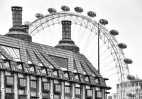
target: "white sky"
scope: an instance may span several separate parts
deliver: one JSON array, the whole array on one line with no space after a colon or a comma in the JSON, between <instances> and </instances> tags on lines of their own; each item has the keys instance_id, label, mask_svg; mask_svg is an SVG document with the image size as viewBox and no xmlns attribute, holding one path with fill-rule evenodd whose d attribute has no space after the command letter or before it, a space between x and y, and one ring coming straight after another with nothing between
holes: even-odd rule
<instances>
[{"instance_id":1,"label":"white sky","mask_svg":"<svg viewBox=\"0 0 142 99\"><path fill-rule=\"evenodd\" d=\"M124 50L125 56L132 59L133 60L133 64L129 65L130 73L139 77L142 78L141 67L141 58L142 44L139 42L142 42L142 16L142 0L0 0L0 34L4 34L7 33L9 28L12 27L12 19L11 6L19 6L23 7L23 22L27 21L31 21L31 22L35 20L35 13L41 12L39 13L48 14L47 9L51 7L52 7L58 10L56 11L61 11L60 7L63 5L66 5L70 7L72 12L73 10L74 12L74 7L79 6L83 8L84 10L84 14L86 14L88 10L89 11L95 11L97 15L97 19L104 18L108 20L110 24L106 25L108 30L115 29L119 31L119 35L116 37L119 43L123 43L127 44L128 48Z\"/></svg>"}]
</instances>

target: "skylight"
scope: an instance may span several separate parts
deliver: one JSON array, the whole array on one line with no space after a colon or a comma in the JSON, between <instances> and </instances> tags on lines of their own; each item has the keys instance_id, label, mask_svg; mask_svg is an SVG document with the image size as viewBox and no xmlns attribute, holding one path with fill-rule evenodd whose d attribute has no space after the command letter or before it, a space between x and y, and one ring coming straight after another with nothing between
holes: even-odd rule
<instances>
[{"instance_id":1,"label":"skylight","mask_svg":"<svg viewBox=\"0 0 142 99\"><path fill-rule=\"evenodd\" d=\"M2 46L1 44L1 46L12 58L16 61L20 61L21 60L20 57L20 53L19 49L6 46Z\"/></svg>"}]
</instances>

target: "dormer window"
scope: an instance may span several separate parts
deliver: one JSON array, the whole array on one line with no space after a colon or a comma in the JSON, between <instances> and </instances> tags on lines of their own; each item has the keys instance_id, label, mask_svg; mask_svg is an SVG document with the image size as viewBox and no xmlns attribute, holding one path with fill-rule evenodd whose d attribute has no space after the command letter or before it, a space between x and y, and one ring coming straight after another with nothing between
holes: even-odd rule
<instances>
[{"instance_id":1,"label":"dormer window","mask_svg":"<svg viewBox=\"0 0 142 99\"><path fill-rule=\"evenodd\" d=\"M48 76L50 76L51 78L53 70L51 68L47 68L47 72Z\"/></svg>"},{"instance_id":2,"label":"dormer window","mask_svg":"<svg viewBox=\"0 0 142 99\"><path fill-rule=\"evenodd\" d=\"M5 60L4 60L3 64L3 68L7 68L8 69L9 68L10 70L10 65L9 61Z\"/></svg>"},{"instance_id":3,"label":"dormer window","mask_svg":"<svg viewBox=\"0 0 142 99\"><path fill-rule=\"evenodd\" d=\"M18 71L22 71L22 64L18 63L16 67L16 68Z\"/></svg>"},{"instance_id":4,"label":"dormer window","mask_svg":"<svg viewBox=\"0 0 142 99\"><path fill-rule=\"evenodd\" d=\"M36 72L36 73L40 75L42 71L41 67L37 66L35 66Z\"/></svg>"},{"instance_id":5,"label":"dormer window","mask_svg":"<svg viewBox=\"0 0 142 99\"><path fill-rule=\"evenodd\" d=\"M89 81L89 78L87 77L85 77L85 81Z\"/></svg>"},{"instance_id":6,"label":"dormer window","mask_svg":"<svg viewBox=\"0 0 142 99\"><path fill-rule=\"evenodd\" d=\"M30 66L27 64L23 63L23 67L25 72L29 72L30 70Z\"/></svg>"},{"instance_id":7,"label":"dormer window","mask_svg":"<svg viewBox=\"0 0 142 99\"><path fill-rule=\"evenodd\" d=\"M41 73L42 75L46 75L46 69L44 68L42 68Z\"/></svg>"},{"instance_id":8,"label":"dormer window","mask_svg":"<svg viewBox=\"0 0 142 99\"><path fill-rule=\"evenodd\" d=\"M76 75L75 78L77 81L79 79L78 75Z\"/></svg>"},{"instance_id":9,"label":"dormer window","mask_svg":"<svg viewBox=\"0 0 142 99\"><path fill-rule=\"evenodd\" d=\"M59 76L59 78L63 78L64 73L63 72L62 70L58 70Z\"/></svg>"},{"instance_id":10,"label":"dormer window","mask_svg":"<svg viewBox=\"0 0 142 99\"><path fill-rule=\"evenodd\" d=\"M85 82L89 83L89 76L87 74L84 79L85 81Z\"/></svg>"},{"instance_id":11,"label":"dormer window","mask_svg":"<svg viewBox=\"0 0 142 99\"><path fill-rule=\"evenodd\" d=\"M95 83L98 84L99 84L99 78L97 77L95 77Z\"/></svg>"},{"instance_id":12,"label":"dormer window","mask_svg":"<svg viewBox=\"0 0 142 99\"><path fill-rule=\"evenodd\" d=\"M12 70L16 70L15 69L17 65L16 62L12 61L10 61L11 66Z\"/></svg>"},{"instance_id":13,"label":"dormer window","mask_svg":"<svg viewBox=\"0 0 142 99\"><path fill-rule=\"evenodd\" d=\"M76 81L79 81L79 75L77 74L75 74L75 77L74 77Z\"/></svg>"},{"instance_id":14,"label":"dormer window","mask_svg":"<svg viewBox=\"0 0 142 99\"><path fill-rule=\"evenodd\" d=\"M0 68L3 68L3 61L4 60L0 59Z\"/></svg>"},{"instance_id":15,"label":"dormer window","mask_svg":"<svg viewBox=\"0 0 142 99\"><path fill-rule=\"evenodd\" d=\"M81 82L84 82L84 76L81 74L79 74Z\"/></svg>"},{"instance_id":16,"label":"dormer window","mask_svg":"<svg viewBox=\"0 0 142 99\"><path fill-rule=\"evenodd\" d=\"M54 70L53 73L52 73L54 77L58 77L58 73L57 70Z\"/></svg>"},{"instance_id":17,"label":"dormer window","mask_svg":"<svg viewBox=\"0 0 142 99\"><path fill-rule=\"evenodd\" d=\"M71 72L69 72L70 80L74 80L74 74Z\"/></svg>"},{"instance_id":18,"label":"dormer window","mask_svg":"<svg viewBox=\"0 0 142 99\"><path fill-rule=\"evenodd\" d=\"M64 79L69 79L68 73L66 71L64 74Z\"/></svg>"},{"instance_id":19,"label":"dormer window","mask_svg":"<svg viewBox=\"0 0 142 99\"><path fill-rule=\"evenodd\" d=\"M29 69L31 73L35 73L34 65L33 67L32 65Z\"/></svg>"},{"instance_id":20,"label":"dormer window","mask_svg":"<svg viewBox=\"0 0 142 99\"><path fill-rule=\"evenodd\" d=\"M100 84L104 86L106 85L104 79L102 78L100 78Z\"/></svg>"}]
</instances>

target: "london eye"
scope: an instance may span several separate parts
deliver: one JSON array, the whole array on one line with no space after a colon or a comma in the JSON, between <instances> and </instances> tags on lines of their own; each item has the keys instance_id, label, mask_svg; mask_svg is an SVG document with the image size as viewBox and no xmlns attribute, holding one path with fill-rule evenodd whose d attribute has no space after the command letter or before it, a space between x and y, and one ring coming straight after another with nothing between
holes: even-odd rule
<instances>
[{"instance_id":1,"label":"london eye","mask_svg":"<svg viewBox=\"0 0 142 99\"><path fill-rule=\"evenodd\" d=\"M79 7L75 7L73 12L71 12L69 7L67 6L61 6L61 11L57 11L53 8L49 8L48 10L48 14L46 15L40 14L42 13L37 13L36 16L37 19L30 23L26 22L27 23L24 23L29 25L29 32L32 37L34 42L36 42L52 46L56 46L61 38L62 29L61 22L64 20L68 20L72 22L71 33L71 37L72 39L80 49L80 53L84 54L91 62L96 69L100 72L102 76L109 79L110 80L106 81L107 85L112 87L111 91L109 92L114 92L116 88L116 84L127 81L127 76L129 75L129 71L128 64L132 63L132 59L126 58L123 52L123 50L128 46L124 43L122 43L116 39L119 32L116 30L109 30L106 28L108 23L108 21L104 19L100 19L99 21L96 21L96 13L93 11L88 11L86 15L83 15L83 8Z\"/></svg>"}]
</instances>

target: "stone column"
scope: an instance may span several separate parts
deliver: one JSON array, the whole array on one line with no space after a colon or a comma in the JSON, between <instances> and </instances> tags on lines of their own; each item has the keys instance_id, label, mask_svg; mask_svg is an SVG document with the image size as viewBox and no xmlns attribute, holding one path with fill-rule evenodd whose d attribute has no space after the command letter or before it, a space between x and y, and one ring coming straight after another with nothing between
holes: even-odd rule
<instances>
[{"instance_id":1,"label":"stone column","mask_svg":"<svg viewBox=\"0 0 142 99\"><path fill-rule=\"evenodd\" d=\"M93 87L92 90L92 95L93 99L95 99L96 95L95 91L95 87Z\"/></svg>"},{"instance_id":2,"label":"stone column","mask_svg":"<svg viewBox=\"0 0 142 99\"><path fill-rule=\"evenodd\" d=\"M18 87L17 83L18 85L18 77L16 72L14 75L14 99L18 99L18 88L16 87Z\"/></svg>"},{"instance_id":3,"label":"stone column","mask_svg":"<svg viewBox=\"0 0 142 99\"><path fill-rule=\"evenodd\" d=\"M1 99L5 99L5 83L4 85L5 81L4 76L4 71L1 71Z\"/></svg>"},{"instance_id":4,"label":"stone column","mask_svg":"<svg viewBox=\"0 0 142 99\"><path fill-rule=\"evenodd\" d=\"M61 88L62 86L61 91L62 89L61 94L61 99L64 99L64 94L65 90L64 92L65 86L65 84L62 80L61 84Z\"/></svg>"},{"instance_id":5,"label":"stone column","mask_svg":"<svg viewBox=\"0 0 142 99\"><path fill-rule=\"evenodd\" d=\"M72 99L75 99L75 85L76 84L72 83Z\"/></svg>"},{"instance_id":6,"label":"stone column","mask_svg":"<svg viewBox=\"0 0 142 99\"><path fill-rule=\"evenodd\" d=\"M31 76L27 75L27 99L30 99L30 77Z\"/></svg>"},{"instance_id":7,"label":"stone column","mask_svg":"<svg viewBox=\"0 0 142 99\"><path fill-rule=\"evenodd\" d=\"M106 90L102 89L102 99L105 99L105 91Z\"/></svg>"},{"instance_id":8,"label":"stone column","mask_svg":"<svg viewBox=\"0 0 142 99\"><path fill-rule=\"evenodd\" d=\"M83 85L82 86L82 93L81 91L82 95L82 97L81 95L82 99L86 99L85 92L86 88L85 87L87 86Z\"/></svg>"},{"instance_id":9,"label":"stone column","mask_svg":"<svg viewBox=\"0 0 142 99\"><path fill-rule=\"evenodd\" d=\"M53 89L53 84L54 86L53 80L50 80L50 98L53 99L53 94L54 96Z\"/></svg>"},{"instance_id":10,"label":"stone column","mask_svg":"<svg viewBox=\"0 0 142 99\"><path fill-rule=\"evenodd\" d=\"M42 82L40 77L39 80L39 99L42 99L42 83L41 85Z\"/></svg>"}]
</instances>

